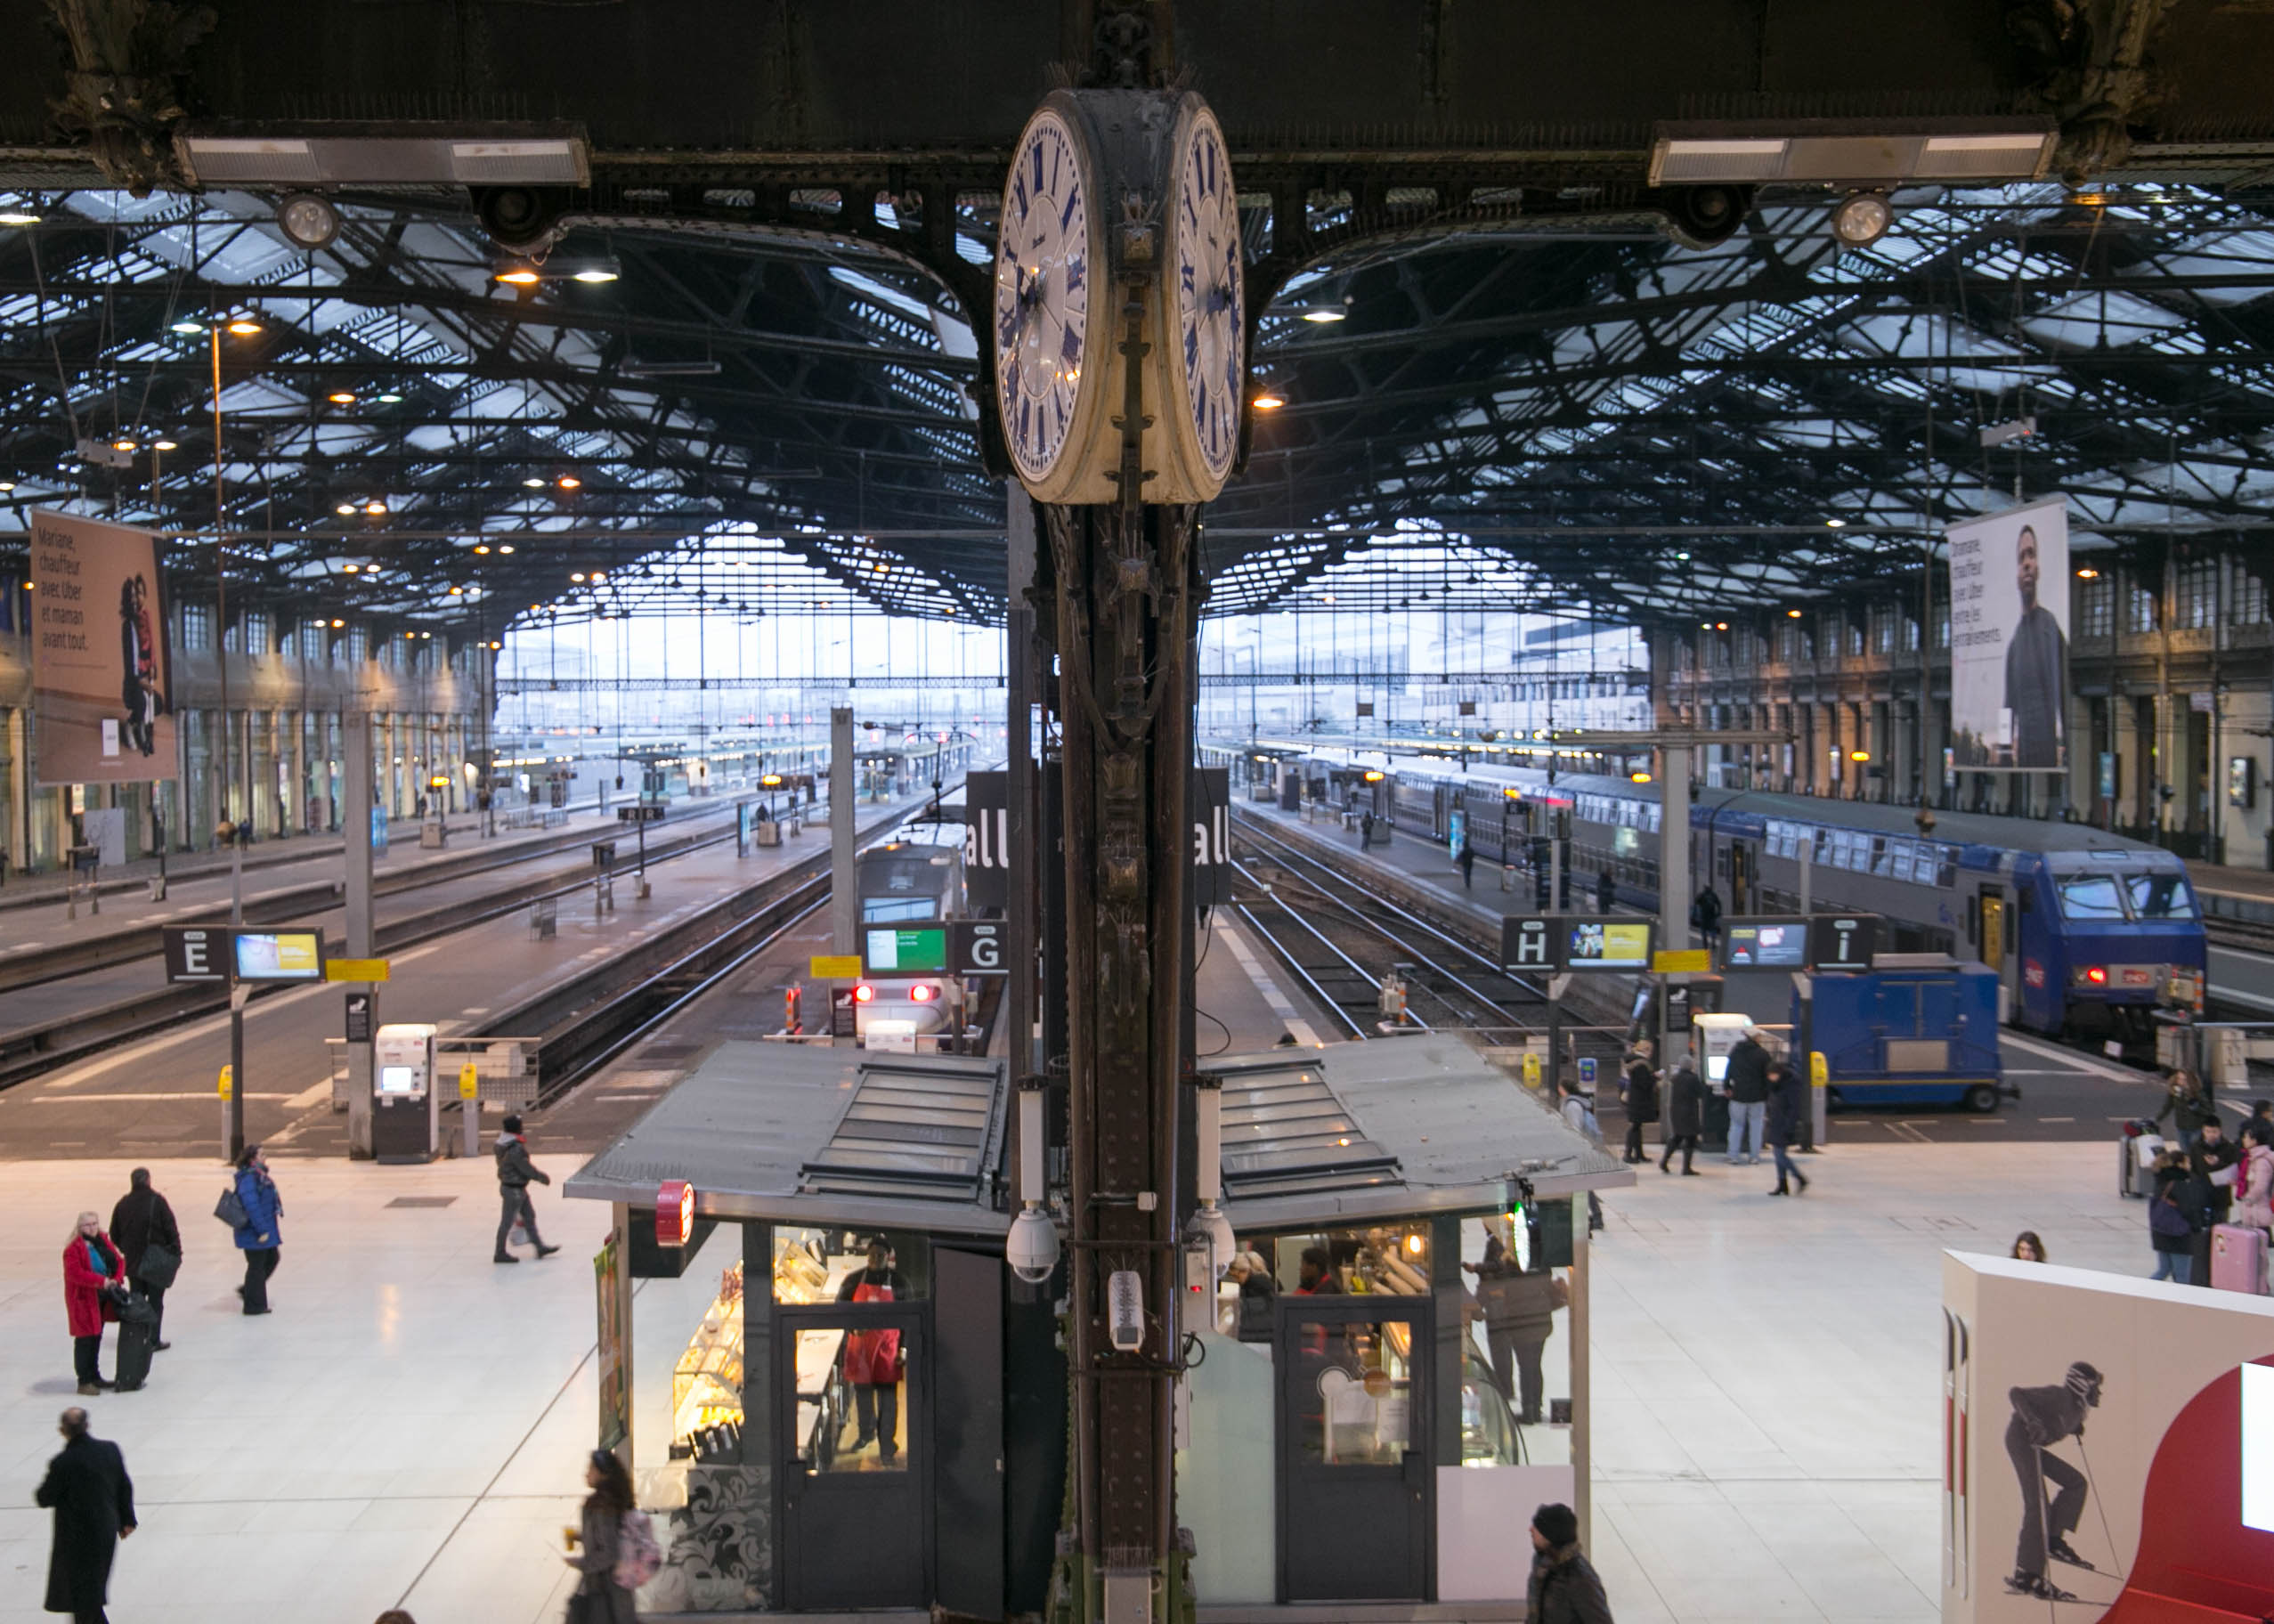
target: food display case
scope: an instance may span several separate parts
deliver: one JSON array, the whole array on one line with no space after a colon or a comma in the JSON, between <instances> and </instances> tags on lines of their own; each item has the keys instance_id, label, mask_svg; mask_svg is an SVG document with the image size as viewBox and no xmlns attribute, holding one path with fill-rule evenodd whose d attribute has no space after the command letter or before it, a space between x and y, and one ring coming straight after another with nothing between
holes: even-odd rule
<instances>
[{"instance_id":1,"label":"food display case","mask_svg":"<svg viewBox=\"0 0 2274 1624\"><path fill-rule=\"evenodd\" d=\"M742 1306L743 1267L740 1261L721 1274L719 1289L673 1370L671 1458L714 1459L737 1452L743 1417L743 1402L744 1341Z\"/></svg>"}]
</instances>

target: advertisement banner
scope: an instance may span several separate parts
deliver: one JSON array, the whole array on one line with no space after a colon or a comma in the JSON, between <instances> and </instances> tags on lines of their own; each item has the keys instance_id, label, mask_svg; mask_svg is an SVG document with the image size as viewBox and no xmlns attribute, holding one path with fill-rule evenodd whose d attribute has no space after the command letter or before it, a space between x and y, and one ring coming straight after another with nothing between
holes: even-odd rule
<instances>
[{"instance_id":1,"label":"advertisement banner","mask_svg":"<svg viewBox=\"0 0 2274 1624\"><path fill-rule=\"evenodd\" d=\"M971 771L965 775L966 830L965 843L965 875L969 902L973 908L1007 907L1008 854L1008 774L1002 771Z\"/></svg>"},{"instance_id":2,"label":"advertisement banner","mask_svg":"<svg viewBox=\"0 0 2274 1624\"><path fill-rule=\"evenodd\" d=\"M2067 702L2069 693L2070 572L2065 499L2054 498L1949 527L1947 535L1951 600L1953 764L1966 771L2055 771L2067 765Z\"/></svg>"},{"instance_id":3,"label":"advertisement banner","mask_svg":"<svg viewBox=\"0 0 2274 1624\"><path fill-rule=\"evenodd\" d=\"M86 518L35 510L29 540L34 709L38 735L37 780L43 784L135 783L175 776L176 765L165 600L158 543L149 532Z\"/></svg>"}]
</instances>

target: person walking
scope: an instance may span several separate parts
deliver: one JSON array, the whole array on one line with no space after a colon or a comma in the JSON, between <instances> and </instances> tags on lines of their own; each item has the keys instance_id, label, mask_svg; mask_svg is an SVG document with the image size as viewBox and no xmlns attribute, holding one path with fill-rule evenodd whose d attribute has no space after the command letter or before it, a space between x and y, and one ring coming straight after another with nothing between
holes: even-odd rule
<instances>
[{"instance_id":1,"label":"person walking","mask_svg":"<svg viewBox=\"0 0 2274 1624\"><path fill-rule=\"evenodd\" d=\"M1706 1091L1695 1068L1685 1060L1677 1067L1668 1084L1661 1173L1671 1173L1670 1162L1678 1149L1684 1160L1683 1176L1697 1176L1693 1162L1701 1134Z\"/></svg>"},{"instance_id":2,"label":"person walking","mask_svg":"<svg viewBox=\"0 0 2274 1624\"><path fill-rule=\"evenodd\" d=\"M238 1289L246 1316L270 1313L266 1286L280 1263L281 1200L259 1144L248 1145L239 1159L234 1188L246 1221L232 1230L233 1244L245 1255L245 1279Z\"/></svg>"},{"instance_id":3,"label":"person walking","mask_svg":"<svg viewBox=\"0 0 2274 1624\"><path fill-rule=\"evenodd\" d=\"M1615 1624L1599 1577L1579 1548L1576 1514L1566 1505L1556 1503L1539 1506L1532 1521L1530 1531L1535 1552L1527 1586L1526 1624Z\"/></svg>"},{"instance_id":4,"label":"person walking","mask_svg":"<svg viewBox=\"0 0 2274 1624\"><path fill-rule=\"evenodd\" d=\"M167 1200L154 1190L148 1168L135 1168L130 1175L130 1190L114 1206L109 1232L123 1255L129 1282L150 1303L153 1351L163 1351L171 1345L163 1339L163 1307L166 1290L171 1285L183 1256L180 1229Z\"/></svg>"},{"instance_id":5,"label":"person walking","mask_svg":"<svg viewBox=\"0 0 2274 1624\"><path fill-rule=\"evenodd\" d=\"M1750 1027L1727 1056L1726 1078L1731 1100L1726 1159L1734 1164L1746 1159L1756 1165L1760 1160L1766 1102L1769 1094L1767 1051L1759 1042L1759 1028Z\"/></svg>"},{"instance_id":6,"label":"person walking","mask_svg":"<svg viewBox=\"0 0 2274 1624\"><path fill-rule=\"evenodd\" d=\"M132 1484L118 1446L92 1436L86 1410L75 1407L62 1410L58 1428L65 1447L53 1458L35 1495L36 1504L54 1513L45 1611L71 1615L77 1624L106 1624L107 1584L118 1541L131 1536L136 1528Z\"/></svg>"},{"instance_id":7,"label":"person walking","mask_svg":"<svg viewBox=\"0 0 2274 1624\"><path fill-rule=\"evenodd\" d=\"M1595 905L1597 914L1607 914L1612 912L1616 899L1616 883L1612 871L1607 868L1599 872L1595 889Z\"/></svg>"},{"instance_id":8,"label":"person walking","mask_svg":"<svg viewBox=\"0 0 2274 1624\"><path fill-rule=\"evenodd\" d=\"M1465 889L1473 889L1473 876L1475 861L1475 851L1473 845L1465 840L1458 861Z\"/></svg>"},{"instance_id":9,"label":"person walking","mask_svg":"<svg viewBox=\"0 0 2274 1624\"><path fill-rule=\"evenodd\" d=\"M1778 1181L1771 1194L1783 1197L1791 1193L1787 1181L1798 1184L1798 1193L1805 1193L1810 1182L1788 1155L1791 1147L1799 1142L1808 1106L1806 1088L1795 1068L1779 1060L1769 1067L1770 1094L1767 1102L1767 1137L1773 1150Z\"/></svg>"},{"instance_id":10,"label":"person walking","mask_svg":"<svg viewBox=\"0 0 2274 1624\"><path fill-rule=\"evenodd\" d=\"M636 1508L631 1482L623 1462L611 1451L595 1450L589 1456L586 1481L590 1491L582 1505L577 1546L564 1560L582 1576L568 1604L565 1624L637 1624L634 1591L615 1582L616 1567L622 1555L624 1522Z\"/></svg>"},{"instance_id":11,"label":"person walking","mask_svg":"<svg viewBox=\"0 0 2274 1624\"><path fill-rule=\"evenodd\" d=\"M114 1384L100 1376L100 1355L103 1326L118 1319L118 1295L123 1287L126 1271L124 1260L109 1235L102 1230L98 1213L81 1212L63 1253L63 1274L69 1331L73 1340L74 1364L79 1394L94 1396Z\"/></svg>"},{"instance_id":12,"label":"person walking","mask_svg":"<svg viewBox=\"0 0 2274 1624\"><path fill-rule=\"evenodd\" d=\"M1691 923L1696 927L1709 949L1715 946L1719 933L1723 905L1717 891L1710 882L1695 897L1691 912Z\"/></svg>"},{"instance_id":13,"label":"person walking","mask_svg":"<svg viewBox=\"0 0 2274 1624\"><path fill-rule=\"evenodd\" d=\"M1362 815L1360 824L1361 847L1370 847L1373 843L1373 834L1375 821L1373 815L1370 810Z\"/></svg>"},{"instance_id":14,"label":"person walking","mask_svg":"<svg viewBox=\"0 0 2274 1624\"><path fill-rule=\"evenodd\" d=\"M493 1263L517 1263L520 1260L508 1250L510 1232L518 1220L539 1258L548 1257L560 1249L541 1241L528 1187L532 1181L550 1185L549 1175L535 1166L528 1153L522 1117L511 1113L503 1119L501 1132L493 1148L501 1198L501 1212L493 1250Z\"/></svg>"},{"instance_id":15,"label":"person walking","mask_svg":"<svg viewBox=\"0 0 2274 1624\"><path fill-rule=\"evenodd\" d=\"M1657 1123L1661 1116L1658 1076L1652 1065L1653 1045L1646 1039L1636 1042L1627 1065L1623 1082L1624 1108L1627 1124L1623 1160L1628 1164L1638 1164L1649 1160L1644 1144L1644 1126Z\"/></svg>"}]
</instances>

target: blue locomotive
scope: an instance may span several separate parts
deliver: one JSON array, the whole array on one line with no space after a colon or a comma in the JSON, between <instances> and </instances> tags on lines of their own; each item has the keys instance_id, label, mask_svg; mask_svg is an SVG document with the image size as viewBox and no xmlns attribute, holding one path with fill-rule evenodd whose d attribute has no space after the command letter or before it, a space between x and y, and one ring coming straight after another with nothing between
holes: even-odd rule
<instances>
[{"instance_id":1,"label":"blue locomotive","mask_svg":"<svg viewBox=\"0 0 2274 1624\"><path fill-rule=\"evenodd\" d=\"M2200 1008L2206 965L2204 919L2181 859L2161 849L2077 824L1938 811L1923 829L1909 807L1710 788L1699 790L1690 820L1692 884L1712 883L1728 916L1799 912L1804 856L1812 909L1871 912L1887 920L1888 951L1943 953L1999 972L2008 1019L2022 1028L2069 1038L2148 1041L2157 1008ZM1559 773L1551 785L1545 769L1462 762L1439 755L1344 751L1309 743L1270 765L1272 773L1300 775L1310 794L1340 807L1355 800L1401 831L1450 843L1456 828L1483 860L1531 865L1558 816L1568 832L1569 905L1588 912L1604 873L1624 904L1655 908L1662 812L1658 786L1606 775ZM1253 745L1224 754L1255 764Z\"/></svg>"}]
</instances>

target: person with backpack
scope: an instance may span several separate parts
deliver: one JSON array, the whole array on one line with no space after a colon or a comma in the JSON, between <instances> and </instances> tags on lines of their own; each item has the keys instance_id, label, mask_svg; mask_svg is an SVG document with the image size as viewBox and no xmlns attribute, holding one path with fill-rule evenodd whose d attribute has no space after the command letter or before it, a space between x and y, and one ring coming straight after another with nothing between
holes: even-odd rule
<instances>
[{"instance_id":1,"label":"person with backpack","mask_svg":"<svg viewBox=\"0 0 2274 1624\"><path fill-rule=\"evenodd\" d=\"M508 1250L511 1231L518 1221L540 1260L561 1249L541 1241L528 1187L532 1181L550 1185L549 1175L535 1166L529 1155L519 1115L506 1116L494 1151L501 1198L501 1212L493 1250L493 1263L517 1263L520 1260Z\"/></svg>"},{"instance_id":2,"label":"person with backpack","mask_svg":"<svg viewBox=\"0 0 2274 1624\"><path fill-rule=\"evenodd\" d=\"M2153 1190L2148 1205L2152 1248L2157 1258L2157 1268L2148 1279L2186 1285L2190 1284L2194 1238L2206 1216L2197 1202L2196 1181L2181 1151L2168 1148L2158 1153L2153 1173Z\"/></svg>"},{"instance_id":3,"label":"person with backpack","mask_svg":"<svg viewBox=\"0 0 2274 1624\"><path fill-rule=\"evenodd\" d=\"M661 1567L661 1554L646 1514L637 1509L629 1474L622 1460L610 1450L594 1450L589 1458L586 1481L590 1492L583 1502L575 1547L564 1560L583 1576L568 1604L564 1624L638 1624L634 1594Z\"/></svg>"},{"instance_id":4,"label":"person with backpack","mask_svg":"<svg viewBox=\"0 0 2274 1624\"><path fill-rule=\"evenodd\" d=\"M232 1198L236 1208L231 1221L233 1242L245 1256L245 1281L236 1289L242 1301L242 1312L248 1316L270 1313L266 1286L280 1263L281 1201L259 1144L248 1146L238 1162L233 1188L223 1196L224 1208Z\"/></svg>"}]
</instances>

